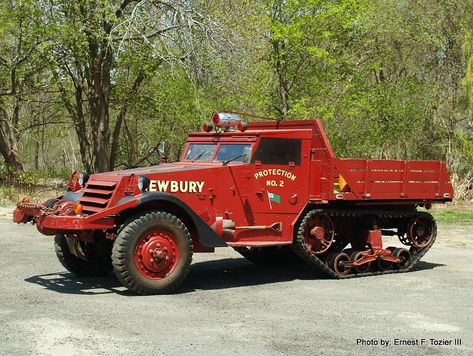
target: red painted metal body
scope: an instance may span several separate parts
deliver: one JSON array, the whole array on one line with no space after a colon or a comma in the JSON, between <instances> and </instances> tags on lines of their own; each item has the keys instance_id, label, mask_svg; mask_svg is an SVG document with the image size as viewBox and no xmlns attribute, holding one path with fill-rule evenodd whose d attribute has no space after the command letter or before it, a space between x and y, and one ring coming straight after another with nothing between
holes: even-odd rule
<instances>
[{"instance_id":1,"label":"red painted metal body","mask_svg":"<svg viewBox=\"0 0 473 356\"><path fill-rule=\"evenodd\" d=\"M70 188L69 195L74 197L73 202L81 204L83 211L79 214L62 212L39 205L19 203L14 215L14 221L21 222L34 218L40 232L49 235L65 232L74 238L89 239L92 231L101 231L113 239L117 229L127 217L139 210L166 209L175 203L161 201L150 193L159 192L168 194L192 210L200 220L210 227L230 246L266 246L291 244L294 237L294 228L302 212L309 206L398 206L402 205L419 206L452 201L453 191L446 168L445 163L436 161L409 161L344 159L336 158L319 120L248 123L246 131L191 133L180 161L157 166L91 175L85 187L81 189ZM267 163L257 158L258 154L271 158L271 153L261 151L262 140L277 139L276 143L292 142L296 148L295 155L286 162ZM223 145L249 145L252 154L248 162L222 162L217 155ZM215 145L214 155L205 160L186 160L191 145ZM150 179L150 186L147 192L139 191L137 184L139 175ZM198 241L200 237L194 231L193 235L195 251L212 251ZM178 211L177 205L170 210Z\"/></svg>"}]
</instances>

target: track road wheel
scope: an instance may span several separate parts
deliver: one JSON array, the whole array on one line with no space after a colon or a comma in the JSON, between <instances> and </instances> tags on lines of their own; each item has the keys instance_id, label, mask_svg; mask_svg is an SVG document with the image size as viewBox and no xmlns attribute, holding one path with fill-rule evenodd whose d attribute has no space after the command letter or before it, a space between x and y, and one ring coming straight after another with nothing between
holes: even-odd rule
<instances>
[{"instance_id":1,"label":"track road wheel","mask_svg":"<svg viewBox=\"0 0 473 356\"><path fill-rule=\"evenodd\" d=\"M411 256L410 252L406 249L402 248L398 248L393 251L393 257L400 258L400 263L399 261L398 266L400 269L404 269L408 267L411 261Z\"/></svg>"},{"instance_id":2,"label":"track road wheel","mask_svg":"<svg viewBox=\"0 0 473 356\"><path fill-rule=\"evenodd\" d=\"M377 266L379 271L384 271L389 270L393 268L393 263L380 259L378 259L377 262Z\"/></svg>"},{"instance_id":3,"label":"track road wheel","mask_svg":"<svg viewBox=\"0 0 473 356\"><path fill-rule=\"evenodd\" d=\"M56 234L54 241L56 255L60 262L67 270L76 275L85 277L86 276L95 276L106 275L112 270L111 255L112 242L107 240L100 240L95 244L88 243L68 238L62 234Z\"/></svg>"},{"instance_id":4,"label":"track road wheel","mask_svg":"<svg viewBox=\"0 0 473 356\"><path fill-rule=\"evenodd\" d=\"M369 272L370 268L370 262L368 262L357 267L353 267L356 273L364 273ZM350 256L350 260L351 262L355 262L361 258L363 257L363 251L353 251Z\"/></svg>"},{"instance_id":5,"label":"track road wheel","mask_svg":"<svg viewBox=\"0 0 473 356\"><path fill-rule=\"evenodd\" d=\"M328 263L329 267L337 273L337 275L342 276L349 274L350 270L349 268L345 268L342 264L342 262L346 262L350 261L350 257L346 254L342 252L340 253L334 253L329 256Z\"/></svg>"},{"instance_id":6,"label":"track road wheel","mask_svg":"<svg viewBox=\"0 0 473 356\"><path fill-rule=\"evenodd\" d=\"M189 272L192 259L192 242L190 234L185 225L175 216L166 212L154 211L130 218L121 230L114 244L112 254L112 261L115 273L122 284L129 289L138 294L163 294L172 292L182 284Z\"/></svg>"}]
</instances>

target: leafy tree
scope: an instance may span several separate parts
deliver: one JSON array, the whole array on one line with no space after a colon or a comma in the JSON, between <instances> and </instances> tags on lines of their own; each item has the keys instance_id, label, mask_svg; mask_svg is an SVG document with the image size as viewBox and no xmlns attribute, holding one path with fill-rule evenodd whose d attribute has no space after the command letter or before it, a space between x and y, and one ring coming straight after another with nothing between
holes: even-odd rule
<instances>
[{"instance_id":1,"label":"leafy tree","mask_svg":"<svg viewBox=\"0 0 473 356\"><path fill-rule=\"evenodd\" d=\"M36 20L37 12L33 3L29 1L16 2L12 1L5 1L0 3L0 151L7 165L13 170L23 170L23 164L18 147L19 129L25 105L28 101L32 93L36 91L38 75L43 69L37 57L37 50L42 40L39 34L31 30L36 26Z\"/></svg>"},{"instance_id":2,"label":"leafy tree","mask_svg":"<svg viewBox=\"0 0 473 356\"><path fill-rule=\"evenodd\" d=\"M162 63L188 60L198 46L212 36L218 26L207 17L199 12L195 4L185 1L172 2L156 1L140 1L124 0L117 2L102 0L81 0L76 2L64 1L45 1L43 26L51 35L55 33L48 52L53 74L61 93L61 98L71 117L79 140L82 163L87 170L107 171L114 168L119 147L120 135L131 102L135 100L143 83L154 75ZM194 37L199 32L200 38Z\"/></svg>"}]
</instances>

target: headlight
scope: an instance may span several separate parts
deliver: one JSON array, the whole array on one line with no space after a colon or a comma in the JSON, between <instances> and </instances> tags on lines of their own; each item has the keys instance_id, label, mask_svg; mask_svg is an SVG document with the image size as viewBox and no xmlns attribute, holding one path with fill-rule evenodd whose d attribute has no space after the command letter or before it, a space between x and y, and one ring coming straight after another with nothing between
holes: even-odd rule
<instances>
[{"instance_id":1,"label":"headlight","mask_svg":"<svg viewBox=\"0 0 473 356\"><path fill-rule=\"evenodd\" d=\"M148 191L150 183L150 179L145 176L139 176L138 179L138 186L139 190L143 192Z\"/></svg>"},{"instance_id":2,"label":"headlight","mask_svg":"<svg viewBox=\"0 0 473 356\"><path fill-rule=\"evenodd\" d=\"M89 175L85 172L81 172L79 176L78 182L81 188L85 188L84 187L87 182L89 178Z\"/></svg>"}]
</instances>

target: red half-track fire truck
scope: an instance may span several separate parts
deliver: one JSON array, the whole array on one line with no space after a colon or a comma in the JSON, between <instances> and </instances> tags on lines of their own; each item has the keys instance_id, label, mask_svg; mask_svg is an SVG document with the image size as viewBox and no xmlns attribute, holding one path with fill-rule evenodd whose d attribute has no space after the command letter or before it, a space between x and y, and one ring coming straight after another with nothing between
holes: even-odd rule
<instances>
[{"instance_id":1,"label":"red half-track fire truck","mask_svg":"<svg viewBox=\"0 0 473 356\"><path fill-rule=\"evenodd\" d=\"M57 257L66 269L79 276L103 275L113 270L123 285L136 293L145 294L169 293L179 287L188 274L194 252L213 252L215 247L230 246L253 262L277 262L282 265L293 256L331 277L340 278L409 271L433 244L436 237L436 223L429 213L416 211L418 207L430 208L432 204L450 202L454 197L445 162L422 161L343 159L335 157L320 120L251 122L245 123L235 113L219 113L213 114L212 123L204 124L204 132L190 133L179 161L150 167L96 174L75 172L70 179L66 193L43 204L32 204L26 198L18 204L13 216L15 222L33 221L42 234L54 236ZM384 236L396 236L407 248L385 247L383 243Z\"/></svg>"}]
</instances>

